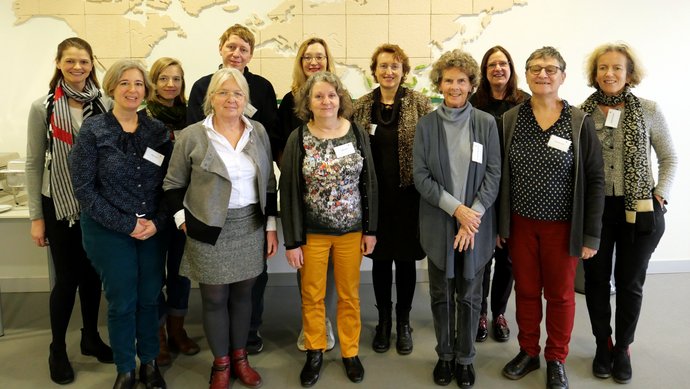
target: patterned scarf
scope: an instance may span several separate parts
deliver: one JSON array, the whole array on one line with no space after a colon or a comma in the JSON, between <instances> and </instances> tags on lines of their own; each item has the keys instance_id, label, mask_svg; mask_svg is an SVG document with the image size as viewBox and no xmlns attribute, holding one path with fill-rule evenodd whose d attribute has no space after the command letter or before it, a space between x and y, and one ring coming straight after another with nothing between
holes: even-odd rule
<instances>
[{"instance_id":1,"label":"patterned scarf","mask_svg":"<svg viewBox=\"0 0 690 389\"><path fill-rule=\"evenodd\" d=\"M186 127L186 106L183 104L176 104L170 107L164 105L150 100L147 104L147 109L151 116L163 122L171 132L171 136L175 137L173 131L180 131Z\"/></svg>"},{"instance_id":2,"label":"patterned scarf","mask_svg":"<svg viewBox=\"0 0 690 389\"><path fill-rule=\"evenodd\" d=\"M642 110L639 99L630 91L630 87L626 85L624 89L618 96L607 96L599 88L582 104L581 109L590 114L597 109L598 104L609 106L614 106L624 103L625 110L622 121L623 137L624 169L623 173L626 217L628 223L638 224L638 231L643 231L654 228L652 182L648 169L647 142L648 137Z\"/></svg>"},{"instance_id":3,"label":"patterned scarf","mask_svg":"<svg viewBox=\"0 0 690 389\"><path fill-rule=\"evenodd\" d=\"M72 223L79 218L79 204L75 197L72 185L68 163L68 154L78 133L78 129L73 126L68 99L71 98L83 104L82 118L86 119L90 116L104 112L105 108L100 100L101 94L99 90L89 78L82 92L72 89L63 79L54 90L48 96L46 102L47 113L49 122L47 137L50 146L47 151L46 159L49 163L48 168L50 172L50 191L55 207L57 220L67 220Z\"/></svg>"}]
</instances>

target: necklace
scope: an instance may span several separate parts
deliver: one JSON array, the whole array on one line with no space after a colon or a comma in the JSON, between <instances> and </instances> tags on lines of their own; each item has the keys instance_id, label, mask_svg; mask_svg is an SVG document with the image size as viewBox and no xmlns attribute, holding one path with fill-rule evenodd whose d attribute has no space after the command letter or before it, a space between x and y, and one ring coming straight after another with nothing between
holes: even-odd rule
<instances>
[{"instance_id":1,"label":"necklace","mask_svg":"<svg viewBox=\"0 0 690 389\"><path fill-rule=\"evenodd\" d=\"M374 97L374 108L376 119L378 125L388 126L392 124L395 120L397 118L402 96L402 88L398 88L393 103L389 104L383 102L380 89L376 89Z\"/></svg>"}]
</instances>

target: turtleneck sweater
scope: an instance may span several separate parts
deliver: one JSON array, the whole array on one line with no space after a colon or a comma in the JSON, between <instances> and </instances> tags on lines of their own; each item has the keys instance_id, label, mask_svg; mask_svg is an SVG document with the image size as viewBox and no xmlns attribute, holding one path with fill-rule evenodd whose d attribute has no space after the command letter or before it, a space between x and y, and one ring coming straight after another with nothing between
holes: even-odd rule
<instances>
[{"instance_id":1,"label":"turtleneck sweater","mask_svg":"<svg viewBox=\"0 0 690 389\"><path fill-rule=\"evenodd\" d=\"M459 205L465 203L465 195L467 178L472 152L470 134L470 120L471 104L467 103L462 108L452 108L442 104L438 107L437 112L442 121L445 134L450 166L452 183L449 193L443 193L439 203L450 202L456 202L454 209ZM449 194L455 199L445 198L448 194Z\"/></svg>"}]
</instances>

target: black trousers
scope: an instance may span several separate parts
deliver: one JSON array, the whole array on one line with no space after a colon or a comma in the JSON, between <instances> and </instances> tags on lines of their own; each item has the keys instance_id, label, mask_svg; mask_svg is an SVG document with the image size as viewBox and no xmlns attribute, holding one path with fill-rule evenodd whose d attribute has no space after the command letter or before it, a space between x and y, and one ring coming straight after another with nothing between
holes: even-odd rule
<instances>
[{"instance_id":1,"label":"black trousers","mask_svg":"<svg viewBox=\"0 0 690 389\"><path fill-rule=\"evenodd\" d=\"M598 344L604 344L612 334L611 321L612 312L610 300L610 278L613 270L616 288L615 345L626 348L633 342L642 304L644 284L649 261L665 230L664 208L653 198L656 229L650 234L640 234L635 231L635 225L625 222L624 197L606 196L599 252L593 258L584 261L586 301L593 333ZM615 270L613 266L614 249L616 254Z\"/></svg>"},{"instance_id":2,"label":"black trousers","mask_svg":"<svg viewBox=\"0 0 690 389\"><path fill-rule=\"evenodd\" d=\"M51 291L49 304L52 339L54 346L58 348L65 347L65 336L74 305L77 289L81 300L81 311L84 331L88 335L93 335L97 332L98 316L101 294L101 280L94 269L83 248L81 227L78 221L71 226L68 221L57 221L52 199L44 196L42 200L42 204L46 236L49 242L49 246L55 271L55 284Z\"/></svg>"},{"instance_id":3,"label":"black trousers","mask_svg":"<svg viewBox=\"0 0 690 389\"><path fill-rule=\"evenodd\" d=\"M397 296L396 309L396 321L409 321L409 315L411 308L416 285L416 261L410 260L374 259L372 265L372 279L377 307L379 308L379 312L384 311L390 314L392 298L393 272L393 263L395 263L395 283ZM380 321L390 319L390 317L379 317Z\"/></svg>"},{"instance_id":4,"label":"black trousers","mask_svg":"<svg viewBox=\"0 0 690 389\"><path fill-rule=\"evenodd\" d=\"M514 281L512 270L512 262L509 256L508 248L506 243L503 248L496 247L494 253L494 268L493 283L490 282L492 261L490 259L485 268L482 284L482 291L481 314L487 314L488 307L487 300L490 290L491 294L491 310L493 319L505 313L507 305L513 286Z\"/></svg>"}]
</instances>

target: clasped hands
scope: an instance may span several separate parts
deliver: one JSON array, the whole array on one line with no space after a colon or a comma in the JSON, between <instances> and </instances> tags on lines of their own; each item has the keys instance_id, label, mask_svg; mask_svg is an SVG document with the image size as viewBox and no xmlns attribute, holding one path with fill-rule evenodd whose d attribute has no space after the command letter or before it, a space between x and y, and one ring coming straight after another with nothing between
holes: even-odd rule
<instances>
[{"instance_id":1,"label":"clasped hands","mask_svg":"<svg viewBox=\"0 0 690 389\"><path fill-rule=\"evenodd\" d=\"M157 233L157 229L153 221L147 219L141 218L137 218L137 222L135 227L130 236L136 239L141 240L145 240L149 238Z\"/></svg>"},{"instance_id":2,"label":"clasped hands","mask_svg":"<svg viewBox=\"0 0 690 389\"><path fill-rule=\"evenodd\" d=\"M462 204L456 208L456 209L453 215L456 219L460 227L454 239L453 248L461 252L474 248L474 237L478 230L481 220L481 213L478 212Z\"/></svg>"}]
</instances>

